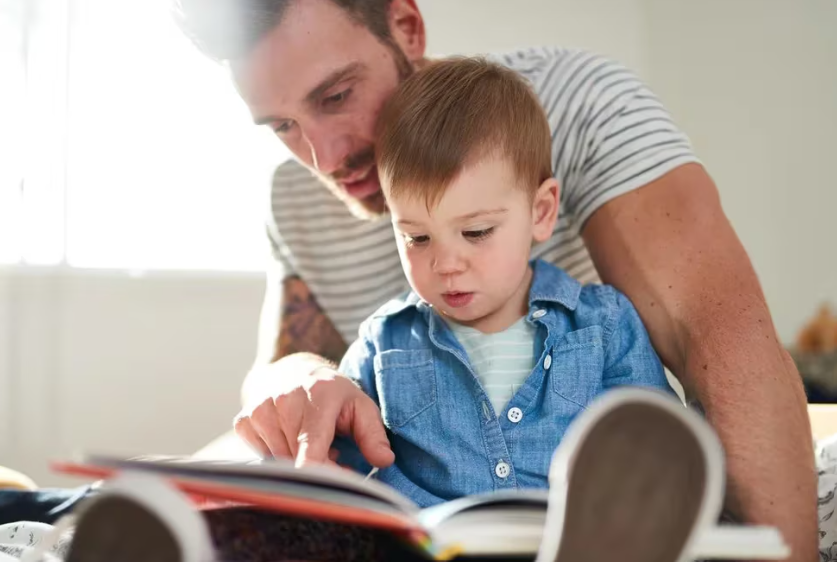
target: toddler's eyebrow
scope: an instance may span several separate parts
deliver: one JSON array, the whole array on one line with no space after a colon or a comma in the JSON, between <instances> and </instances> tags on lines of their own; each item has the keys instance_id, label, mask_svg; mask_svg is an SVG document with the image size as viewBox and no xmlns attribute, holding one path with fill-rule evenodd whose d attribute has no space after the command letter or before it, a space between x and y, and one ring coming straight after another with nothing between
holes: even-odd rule
<instances>
[{"instance_id":1,"label":"toddler's eyebrow","mask_svg":"<svg viewBox=\"0 0 837 562\"><path fill-rule=\"evenodd\" d=\"M484 216L493 215L504 214L508 212L508 209L504 208L498 208L500 209L486 210L481 210L469 213L455 218L456 221L465 221ZM397 222L398 225L407 226L420 226L420 224L407 219L399 219Z\"/></svg>"},{"instance_id":2,"label":"toddler's eyebrow","mask_svg":"<svg viewBox=\"0 0 837 562\"><path fill-rule=\"evenodd\" d=\"M457 217L456 220L463 221L469 220L480 217L486 215L491 215L504 214L509 211L505 208L498 208L500 209L486 210L481 210L470 213Z\"/></svg>"}]
</instances>

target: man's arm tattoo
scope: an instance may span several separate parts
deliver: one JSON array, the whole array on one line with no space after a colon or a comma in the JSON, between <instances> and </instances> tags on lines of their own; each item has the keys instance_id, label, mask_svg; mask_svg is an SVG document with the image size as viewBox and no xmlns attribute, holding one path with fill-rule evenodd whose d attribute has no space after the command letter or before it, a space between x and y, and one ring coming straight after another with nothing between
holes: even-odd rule
<instances>
[{"instance_id":1,"label":"man's arm tattoo","mask_svg":"<svg viewBox=\"0 0 837 562\"><path fill-rule=\"evenodd\" d=\"M305 282L297 277L290 277L283 282L282 311L279 336L276 343L273 361L294 353L303 352L314 353L338 364L347 350L347 345L331 321L322 310Z\"/></svg>"}]
</instances>

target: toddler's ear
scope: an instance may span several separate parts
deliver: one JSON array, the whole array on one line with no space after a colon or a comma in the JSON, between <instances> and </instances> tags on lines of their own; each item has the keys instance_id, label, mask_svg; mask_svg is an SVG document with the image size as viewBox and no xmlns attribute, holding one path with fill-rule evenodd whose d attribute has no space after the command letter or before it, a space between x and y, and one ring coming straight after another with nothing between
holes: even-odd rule
<instances>
[{"instance_id":1,"label":"toddler's ear","mask_svg":"<svg viewBox=\"0 0 837 562\"><path fill-rule=\"evenodd\" d=\"M551 236L557 220L559 205L560 188L556 179L552 177L543 182L539 187L535 195L532 206L533 220L533 237L536 242L542 242L548 240Z\"/></svg>"}]
</instances>

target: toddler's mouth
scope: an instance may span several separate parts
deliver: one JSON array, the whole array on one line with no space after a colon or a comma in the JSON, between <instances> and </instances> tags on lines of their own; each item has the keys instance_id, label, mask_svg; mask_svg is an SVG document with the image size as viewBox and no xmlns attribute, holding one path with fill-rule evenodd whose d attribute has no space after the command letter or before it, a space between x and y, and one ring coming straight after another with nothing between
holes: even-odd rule
<instances>
[{"instance_id":1,"label":"toddler's mouth","mask_svg":"<svg viewBox=\"0 0 837 562\"><path fill-rule=\"evenodd\" d=\"M442 294L443 299L447 305L453 308L460 308L468 305L472 301L474 293L472 292L447 292Z\"/></svg>"}]
</instances>

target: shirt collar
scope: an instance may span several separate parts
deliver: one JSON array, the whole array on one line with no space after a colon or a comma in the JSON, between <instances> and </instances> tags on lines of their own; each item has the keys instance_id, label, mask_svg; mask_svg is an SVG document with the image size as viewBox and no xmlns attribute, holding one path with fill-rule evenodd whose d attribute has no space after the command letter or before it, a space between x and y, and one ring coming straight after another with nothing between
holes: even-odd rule
<instances>
[{"instance_id":1,"label":"shirt collar","mask_svg":"<svg viewBox=\"0 0 837 562\"><path fill-rule=\"evenodd\" d=\"M534 308L538 302L547 302L560 304L569 310L576 310L582 286L579 282L560 269L542 260L533 260L532 264L533 270L533 280L529 295L529 307Z\"/></svg>"},{"instance_id":2,"label":"shirt collar","mask_svg":"<svg viewBox=\"0 0 837 562\"><path fill-rule=\"evenodd\" d=\"M394 316L409 308L419 308L430 307L412 290L390 301L377 310L372 317L389 317Z\"/></svg>"}]
</instances>

